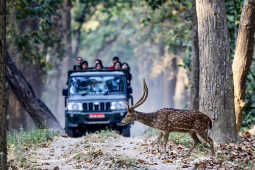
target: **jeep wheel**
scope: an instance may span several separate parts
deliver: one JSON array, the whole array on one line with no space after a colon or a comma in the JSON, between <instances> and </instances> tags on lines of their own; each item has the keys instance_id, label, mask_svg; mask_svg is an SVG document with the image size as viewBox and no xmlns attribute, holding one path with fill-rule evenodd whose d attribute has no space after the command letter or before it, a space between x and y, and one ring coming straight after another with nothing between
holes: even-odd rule
<instances>
[{"instance_id":1,"label":"jeep wheel","mask_svg":"<svg viewBox=\"0 0 255 170\"><path fill-rule=\"evenodd\" d=\"M122 127L121 131L121 135L125 137L130 137L130 127L131 129L130 125L128 125L123 127Z\"/></svg>"},{"instance_id":2,"label":"jeep wheel","mask_svg":"<svg viewBox=\"0 0 255 170\"><path fill-rule=\"evenodd\" d=\"M79 128L65 128L65 130L66 134L70 137L81 137L82 136L81 132Z\"/></svg>"}]
</instances>

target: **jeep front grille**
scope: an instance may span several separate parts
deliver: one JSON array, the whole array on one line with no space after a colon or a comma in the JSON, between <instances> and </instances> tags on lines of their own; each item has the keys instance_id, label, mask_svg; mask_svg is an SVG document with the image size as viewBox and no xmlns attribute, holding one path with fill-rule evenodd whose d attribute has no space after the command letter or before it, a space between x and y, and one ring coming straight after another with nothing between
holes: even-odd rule
<instances>
[{"instance_id":1,"label":"jeep front grille","mask_svg":"<svg viewBox=\"0 0 255 170\"><path fill-rule=\"evenodd\" d=\"M83 110L86 112L90 112L105 111L110 111L111 104L109 103L111 102L104 102L96 103L91 102L87 103L83 103Z\"/></svg>"}]
</instances>

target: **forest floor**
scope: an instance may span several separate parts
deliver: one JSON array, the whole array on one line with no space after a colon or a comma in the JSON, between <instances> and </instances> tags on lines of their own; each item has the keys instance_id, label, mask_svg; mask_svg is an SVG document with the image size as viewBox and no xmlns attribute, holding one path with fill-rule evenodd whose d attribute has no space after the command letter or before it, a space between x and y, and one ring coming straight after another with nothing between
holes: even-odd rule
<instances>
[{"instance_id":1,"label":"forest floor","mask_svg":"<svg viewBox=\"0 0 255 170\"><path fill-rule=\"evenodd\" d=\"M10 169L27 169L54 170L89 169L93 170L96 169L100 170L107 169L139 169L160 170L183 169L195 169L199 168L208 169L255 169L255 137L247 136L242 138L241 144L230 144L226 145L222 144L215 147L216 152L216 156L212 157L210 151L202 146L197 147L191 154L190 156L184 156L192 145L192 141L190 139L185 143L181 143L176 140L169 140L167 147L167 155L161 154L160 149L157 145L152 146L152 142L157 137L151 135L127 138L123 137L112 131L103 131L99 133L89 134L79 138L71 138L65 135L58 135L48 142L44 142L38 145L24 146L16 147L16 148L9 146L8 151L8 161L10 165Z\"/></svg>"}]
</instances>

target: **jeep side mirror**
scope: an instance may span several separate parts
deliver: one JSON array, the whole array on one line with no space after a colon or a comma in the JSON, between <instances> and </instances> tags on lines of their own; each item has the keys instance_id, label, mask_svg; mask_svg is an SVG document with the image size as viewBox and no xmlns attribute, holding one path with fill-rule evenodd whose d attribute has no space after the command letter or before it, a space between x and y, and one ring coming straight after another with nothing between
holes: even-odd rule
<instances>
[{"instance_id":1,"label":"jeep side mirror","mask_svg":"<svg viewBox=\"0 0 255 170\"><path fill-rule=\"evenodd\" d=\"M130 103L132 107L134 104L133 100L133 96L130 95Z\"/></svg>"},{"instance_id":2,"label":"jeep side mirror","mask_svg":"<svg viewBox=\"0 0 255 170\"><path fill-rule=\"evenodd\" d=\"M68 89L66 88L62 90L62 95L64 96L68 96Z\"/></svg>"}]
</instances>

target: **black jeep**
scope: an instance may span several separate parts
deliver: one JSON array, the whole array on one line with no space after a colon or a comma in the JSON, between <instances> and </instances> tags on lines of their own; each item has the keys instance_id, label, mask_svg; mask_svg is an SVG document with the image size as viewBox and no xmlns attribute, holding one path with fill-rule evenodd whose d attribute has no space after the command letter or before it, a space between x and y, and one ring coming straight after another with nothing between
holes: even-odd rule
<instances>
[{"instance_id":1,"label":"black jeep","mask_svg":"<svg viewBox=\"0 0 255 170\"><path fill-rule=\"evenodd\" d=\"M123 119L127 112L126 103L133 104L133 99L131 95L132 89L128 83L127 76L127 72L119 70L118 71L112 70L91 70L87 71L68 71L68 88L63 90L63 94L65 97L65 131L69 136L74 137L82 136L86 131L94 131L99 129L97 128L104 128L106 127L117 130L124 136L129 137L130 135L130 124L124 126L119 122Z\"/></svg>"}]
</instances>

